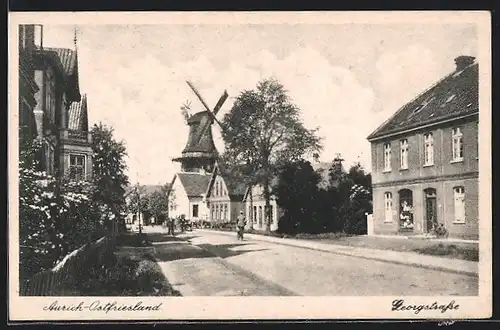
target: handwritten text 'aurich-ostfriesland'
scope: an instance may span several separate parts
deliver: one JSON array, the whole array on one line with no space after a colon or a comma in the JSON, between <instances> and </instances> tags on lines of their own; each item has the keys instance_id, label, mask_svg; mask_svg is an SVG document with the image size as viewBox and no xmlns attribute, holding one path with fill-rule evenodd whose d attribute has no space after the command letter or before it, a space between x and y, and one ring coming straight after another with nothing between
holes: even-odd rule
<instances>
[{"instance_id":1,"label":"handwritten text 'aurich-ostfriesland'","mask_svg":"<svg viewBox=\"0 0 500 330\"><path fill-rule=\"evenodd\" d=\"M153 311L160 311L161 303L155 305L151 305L143 304L142 300L134 304L120 304L115 301L109 302L103 302L96 300L90 303L86 303L82 301L77 304L61 304L56 300L51 303L43 308L44 311L67 312L81 312L85 311L96 312L102 312L106 313L111 312L130 312Z\"/></svg>"}]
</instances>

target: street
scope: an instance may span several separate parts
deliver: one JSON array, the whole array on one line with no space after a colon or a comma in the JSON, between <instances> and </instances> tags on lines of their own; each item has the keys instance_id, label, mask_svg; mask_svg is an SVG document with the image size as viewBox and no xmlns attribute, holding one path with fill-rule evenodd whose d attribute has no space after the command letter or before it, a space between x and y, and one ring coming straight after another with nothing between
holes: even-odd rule
<instances>
[{"instance_id":1,"label":"street","mask_svg":"<svg viewBox=\"0 0 500 330\"><path fill-rule=\"evenodd\" d=\"M403 296L448 295L469 296L478 295L478 281L477 277L444 272L411 266L347 256L249 239L238 241L235 234L231 236L199 230L178 235L174 238L166 235L166 230L160 227L145 227L145 231L152 239L155 249L154 255L169 281L186 296L230 296L235 295L254 296L258 295L279 296L289 295L312 296L386 296L390 295Z\"/></svg>"}]
</instances>

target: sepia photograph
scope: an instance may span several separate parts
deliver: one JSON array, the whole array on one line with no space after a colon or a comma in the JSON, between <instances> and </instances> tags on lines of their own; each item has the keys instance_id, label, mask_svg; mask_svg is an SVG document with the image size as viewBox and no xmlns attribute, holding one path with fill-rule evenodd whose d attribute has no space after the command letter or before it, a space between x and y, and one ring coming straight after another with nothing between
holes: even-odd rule
<instances>
[{"instance_id":1,"label":"sepia photograph","mask_svg":"<svg viewBox=\"0 0 500 330\"><path fill-rule=\"evenodd\" d=\"M487 12L383 12L95 13L10 13L9 26L9 308L11 320L118 320L338 318L474 318L491 316L491 95L490 17Z\"/></svg>"}]
</instances>

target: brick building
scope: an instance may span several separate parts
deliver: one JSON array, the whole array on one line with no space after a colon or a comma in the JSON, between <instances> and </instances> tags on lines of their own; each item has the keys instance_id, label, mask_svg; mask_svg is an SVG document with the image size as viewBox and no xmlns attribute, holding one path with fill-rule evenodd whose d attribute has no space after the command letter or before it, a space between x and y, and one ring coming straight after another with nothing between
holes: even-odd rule
<instances>
[{"instance_id":1,"label":"brick building","mask_svg":"<svg viewBox=\"0 0 500 330\"><path fill-rule=\"evenodd\" d=\"M437 224L443 224L448 231L451 237L478 239L478 129L479 117L478 94L478 65L473 57L461 56L455 59L456 70L425 91L400 109L368 137L371 147L373 195L373 216L374 234L402 234L407 235L429 233Z\"/></svg>"}]
</instances>

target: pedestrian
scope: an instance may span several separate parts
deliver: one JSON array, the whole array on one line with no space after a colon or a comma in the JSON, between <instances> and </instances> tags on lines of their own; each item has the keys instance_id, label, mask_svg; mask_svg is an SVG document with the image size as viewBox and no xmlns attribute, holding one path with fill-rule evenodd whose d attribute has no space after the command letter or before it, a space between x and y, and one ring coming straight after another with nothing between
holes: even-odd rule
<instances>
[{"instance_id":1,"label":"pedestrian","mask_svg":"<svg viewBox=\"0 0 500 330\"><path fill-rule=\"evenodd\" d=\"M237 236L238 240L243 240L244 229L246 224L246 220L242 210L240 213L238 217L237 218Z\"/></svg>"},{"instance_id":2,"label":"pedestrian","mask_svg":"<svg viewBox=\"0 0 500 330\"><path fill-rule=\"evenodd\" d=\"M172 236L175 236L175 220L173 217L170 221L169 232Z\"/></svg>"}]
</instances>

